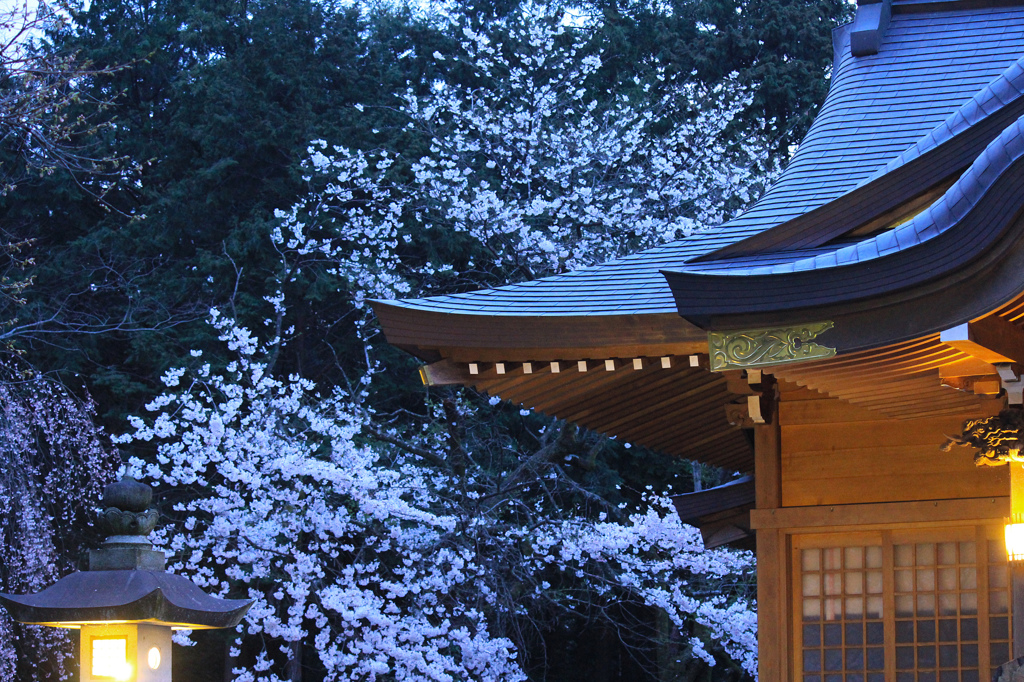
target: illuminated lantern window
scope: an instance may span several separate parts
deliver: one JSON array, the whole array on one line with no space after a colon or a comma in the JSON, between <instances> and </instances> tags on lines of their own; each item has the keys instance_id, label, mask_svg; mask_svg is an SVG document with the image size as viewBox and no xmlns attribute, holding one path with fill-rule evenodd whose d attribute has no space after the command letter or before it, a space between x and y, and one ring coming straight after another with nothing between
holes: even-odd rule
<instances>
[{"instance_id":1,"label":"illuminated lantern window","mask_svg":"<svg viewBox=\"0 0 1024 682\"><path fill-rule=\"evenodd\" d=\"M1024 522L1019 515L1015 515L1007 520L1005 527L1005 542L1008 558L1011 562L1024 561Z\"/></svg>"},{"instance_id":2,"label":"illuminated lantern window","mask_svg":"<svg viewBox=\"0 0 1024 682\"><path fill-rule=\"evenodd\" d=\"M129 680L131 676L131 667L128 661L127 640L123 638L93 638L92 643L92 663L91 667L93 677L104 677L122 681Z\"/></svg>"}]
</instances>

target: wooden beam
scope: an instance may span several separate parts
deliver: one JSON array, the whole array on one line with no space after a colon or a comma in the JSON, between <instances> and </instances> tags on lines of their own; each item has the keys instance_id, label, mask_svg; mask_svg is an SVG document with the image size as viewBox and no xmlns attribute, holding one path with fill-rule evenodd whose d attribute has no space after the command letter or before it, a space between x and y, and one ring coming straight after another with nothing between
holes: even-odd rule
<instances>
[{"instance_id":1,"label":"wooden beam","mask_svg":"<svg viewBox=\"0 0 1024 682\"><path fill-rule=\"evenodd\" d=\"M726 378L727 386L727 390L732 394L739 396L743 396L760 395L759 391L751 387L743 370L727 370L718 373Z\"/></svg>"},{"instance_id":2,"label":"wooden beam","mask_svg":"<svg viewBox=\"0 0 1024 682\"><path fill-rule=\"evenodd\" d=\"M881 526L910 523L930 523L943 524L953 521L982 521L1001 520L1008 515L1010 505L1008 495L1003 497L952 499L924 501L796 507L773 509L755 509L751 511L751 527L758 530L771 528L808 529L837 526L866 525Z\"/></svg>"},{"instance_id":3,"label":"wooden beam","mask_svg":"<svg viewBox=\"0 0 1024 682\"><path fill-rule=\"evenodd\" d=\"M445 359L434 363L419 367L419 373L422 383L427 386L451 385L468 383L471 379L469 369L463 365Z\"/></svg>"},{"instance_id":4,"label":"wooden beam","mask_svg":"<svg viewBox=\"0 0 1024 682\"><path fill-rule=\"evenodd\" d=\"M970 357L945 365L938 368L940 378L976 376L996 376L997 372L993 364L978 359L974 357Z\"/></svg>"},{"instance_id":5,"label":"wooden beam","mask_svg":"<svg viewBox=\"0 0 1024 682\"><path fill-rule=\"evenodd\" d=\"M996 315L991 315L976 321L965 323L942 332L939 337L942 342L984 362L992 364L1001 363L1024 363L1024 331L1005 319Z\"/></svg>"}]
</instances>

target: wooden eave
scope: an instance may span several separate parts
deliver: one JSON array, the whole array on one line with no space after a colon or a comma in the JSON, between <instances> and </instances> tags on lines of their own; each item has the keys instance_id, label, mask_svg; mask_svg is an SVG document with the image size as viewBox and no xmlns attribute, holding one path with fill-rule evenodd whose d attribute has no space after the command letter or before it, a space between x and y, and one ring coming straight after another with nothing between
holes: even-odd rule
<instances>
[{"instance_id":1,"label":"wooden eave","mask_svg":"<svg viewBox=\"0 0 1024 682\"><path fill-rule=\"evenodd\" d=\"M753 477L747 476L722 485L702 491L672 496L672 501L678 514L683 522L697 527L701 532L705 547L709 549L728 544L753 550L753 533L750 526L750 513L755 505L755 489Z\"/></svg>"},{"instance_id":2,"label":"wooden eave","mask_svg":"<svg viewBox=\"0 0 1024 682\"><path fill-rule=\"evenodd\" d=\"M372 304L390 342L433 364L435 371L427 376L441 377L436 382L460 384L632 444L649 447L671 455L704 461L730 470L750 471L754 465L750 436L728 421L725 406L736 399L723 375L706 370L707 333L674 314L581 316L495 316L450 314L418 310L377 301Z\"/></svg>"},{"instance_id":3,"label":"wooden eave","mask_svg":"<svg viewBox=\"0 0 1024 682\"><path fill-rule=\"evenodd\" d=\"M574 360L480 361L480 349L497 355L502 349L460 348L462 360L444 359L446 383L457 383L634 444L737 471L751 471L753 464L750 431L729 420L729 411L757 392L748 386L740 373L709 372L705 355L653 356L647 353L630 358ZM892 419L924 419L960 416L967 418L991 414L994 405L1001 404L996 367L930 334L876 348L846 353L825 360L793 363L764 368L780 381L833 397ZM1024 336L1024 294L981 318L996 318ZM990 387L984 391L972 390L976 384Z\"/></svg>"},{"instance_id":4,"label":"wooden eave","mask_svg":"<svg viewBox=\"0 0 1024 682\"><path fill-rule=\"evenodd\" d=\"M641 356L686 355L707 352L707 337L704 331L673 313L636 315L546 316L497 316L445 313L408 308L382 301L370 303L384 330L388 342L428 361L446 358L459 362L508 362L626 358Z\"/></svg>"}]
</instances>

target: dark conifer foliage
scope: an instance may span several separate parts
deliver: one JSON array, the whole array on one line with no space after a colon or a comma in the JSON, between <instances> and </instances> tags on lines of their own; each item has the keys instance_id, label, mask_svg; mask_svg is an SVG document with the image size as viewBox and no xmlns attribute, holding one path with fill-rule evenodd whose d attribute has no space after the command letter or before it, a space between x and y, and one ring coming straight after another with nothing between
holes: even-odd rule
<instances>
[{"instance_id":1,"label":"dark conifer foliage","mask_svg":"<svg viewBox=\"0 0 1024 682\"><path fill-rule=\"evenodd\" d=\"M450 55L459 41L409 9L393 6L380 9L305 0L254 1L98 0L76 18L79 25L52 36L54 51L77 54L95 68L113 70L81 81L89 97L115 103L103 111L92 143L133 162L115 182L98 176L87 189L58 173L3 199L3 228L15 239L35 239L36 285L19 317L34 321L58 316L52 333L25 338L38 362L53 370L84 374L105 415L114 420L145 402L155 378L209 334L203 319L209 306L228 305L247 323L257 324L264 283L276 263L265 242L277 208L289 207L307 190L299 167L311 140L341 141L354 148L395 145L407 154L418 144L391 115L400 90L429 88L437 69L460 67L430 57L439 48ZM847 6L837 0L713 0L660 2L600 0L577 10L601 15L603 29L592 38L609 56L600 73L609 93L619 91L636 74L655 65L712 82L735 71L756 90L745 123L770 126L781 154L803 133L825 92L831 28L845 16ZM328 338L350 311L332 306L322 295L323 282L299 280L308 290L310 309L298 315L315 340ZM299 342L285 361L314 372L324 371L349 350L341 333L330 350ZM514 10L516 3L477 1L480 21L500 21Z\"/></svg>"},{"instance_id":2,"label":"dark conifer foliage","mask_svg":"<svg viewBox=\"0 0 1024 682\"><path fill-rule=\"evenodd\" d=\"M387 127L380 115L407 81L429 82L430 60L397 60L396 55L416 44L425 49L442 38L428 25L399 10L366 17L361 9L300 0L257 2L171 2L95 2L78 18L81 28L54 37L55 49L77 52L97 68L116 65L115 72L82 84L115 104L104 111L100 143L136 161L139 169L102 188L103 203L57 174L4 199L5 228L14 236L34 239L38 272L29 307L19 312L25 319L46 319L62 306L53 334L26 339L38 361L58 370L86 374L107 415L138 409L157 376L206 335L205 312L213 305L229 305L245 319L260 302L263 281L276 261L266 241L275 208L291 205L305 188L299 165L311 139L329 139L367 145L371 126ZM356 102L380 105L372 122L351 106ZM102 338L77 332L104 330Z\"/></svg>"}]
</instances>

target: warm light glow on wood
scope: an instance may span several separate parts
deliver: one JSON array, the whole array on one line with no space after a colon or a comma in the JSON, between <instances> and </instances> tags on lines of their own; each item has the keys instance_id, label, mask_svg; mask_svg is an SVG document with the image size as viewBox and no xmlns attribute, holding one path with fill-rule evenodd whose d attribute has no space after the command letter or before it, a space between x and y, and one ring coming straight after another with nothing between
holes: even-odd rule
<instances>
[{"instance_id":1,"label":"warm light glow on wood","mask_svg":"<svg viewBox=\"0 0 1024 682\"><path fill-rule=\"evenodd\" d=\"M1005 543L1008 559L1012 561L1024 561L1024 465L1012 461L1008 465L1010 472L1010 497L1011 515L1005 525Z\"/></svg>"}]
</instances>

